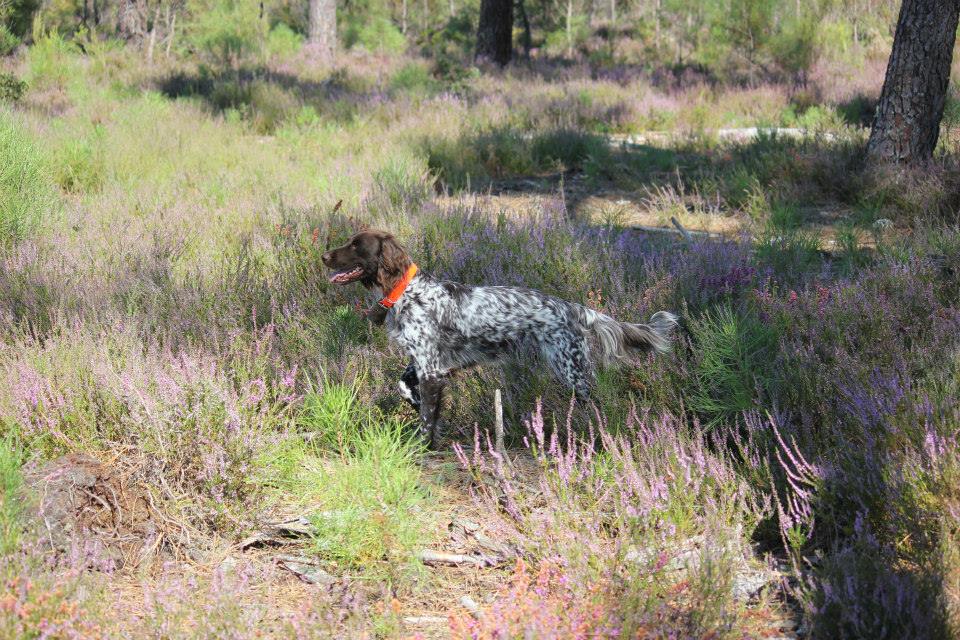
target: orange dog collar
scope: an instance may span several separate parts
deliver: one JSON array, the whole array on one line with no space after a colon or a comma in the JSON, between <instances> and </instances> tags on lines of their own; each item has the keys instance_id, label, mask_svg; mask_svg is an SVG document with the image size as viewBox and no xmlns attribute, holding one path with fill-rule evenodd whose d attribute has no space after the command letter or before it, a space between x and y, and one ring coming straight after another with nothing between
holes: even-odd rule
<instances>
[{"instance_id":1,"label":"orange dog collar","mask_svg":"<svg viewBox=\"0 0 960 640\"><path fill-rule=\"evenodd\" d=\"M393 307L400 298L418 270L417 264L411 264L408 268L403 277L387 296L380 300L379 304L383 307L388 309Z\"/></svg>"}]
</instances>

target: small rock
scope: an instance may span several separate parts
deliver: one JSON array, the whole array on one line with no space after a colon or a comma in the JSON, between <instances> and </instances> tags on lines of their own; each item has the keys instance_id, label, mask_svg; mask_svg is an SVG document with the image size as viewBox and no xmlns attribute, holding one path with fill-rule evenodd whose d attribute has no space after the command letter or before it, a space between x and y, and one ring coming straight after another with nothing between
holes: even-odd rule
<instances>
[{"instance_id":1,"label":"small rock","mask_svg":"<svg viewBox=\"0 0 960 640\"><path fill-rule=\"evenodd\" d=\"M745 571L737 573L734 577L732 590L733 596L736 600L743 602L750 600L762 591L760 590L772 581L773 576L767 572L755 571Z\"/></svg>"},{"instance_id":2,"label":"small rock","mask_svg":"<svg viewBox=\"0 0 960 640\"><path fill-rule=\"evenodd\" d=\"M303 556L280 555L276 556L279 566L293 573L306 582L312 584L329 585L335 583L337 579L317 565L316 561L310 558Z\"/></svg>"}]
</instances>

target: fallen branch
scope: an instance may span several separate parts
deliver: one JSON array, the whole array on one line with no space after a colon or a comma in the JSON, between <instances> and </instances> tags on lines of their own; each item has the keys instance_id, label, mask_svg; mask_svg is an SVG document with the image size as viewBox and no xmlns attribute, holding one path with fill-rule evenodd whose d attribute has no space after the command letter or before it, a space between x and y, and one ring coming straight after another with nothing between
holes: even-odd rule
<instances>
[{"instance_id":1,"label":"fallen branch","mask_svg":"<svg viewBox=\"0 0 960 640\"><path fill-rule=\"evenodd\" d=\"M437 616L410 616L402 618L404 623L410 625L422 625L445 624L448 622L448 618Z\"/></svg>"},{"instance_id":2,"label":"fallen branch","mask_svg":"<svg viewBox=\"0 0 960 640\"><path fill-rule=\"evenodd\" d=\"M674 226L684 237L688 242L692 242L693 240L691 233L685 228L681 224L675 216L671 216L670 221Z\"/></svg>"},{"instance_id":3,"label":"fallen branch","mask_svg":"<svg viewBox=\"0 0 960 640\"><path fill-rule=\"evenodd\" d=\"M447 565L451 566L472 565L481 567L494 564L489 559L479 556L465 554L449 553L425 549L418 554L419 559L425 564L430 565Z\"/></svg>"},{"instance_id":4,"label":"fallen branch","mask_svg":"<svg viewBox=\"0 0 960 640\"><path fill-rule=\"evenodd\" d=\"M721 239L722 235L714 233L701 231L691 231L684 228L677 229L666 227L657 227L637 225L633 225L628 228L637 231L649 233L663 233L683 236L686 240L691 241L695 238Z\"/></svg>"}]
</instances>

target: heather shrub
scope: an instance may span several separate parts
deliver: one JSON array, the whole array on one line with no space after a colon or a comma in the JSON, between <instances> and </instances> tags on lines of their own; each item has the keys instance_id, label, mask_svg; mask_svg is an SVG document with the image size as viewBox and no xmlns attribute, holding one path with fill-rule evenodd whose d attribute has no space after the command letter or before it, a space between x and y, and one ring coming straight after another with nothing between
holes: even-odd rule
<instances>
[{"instance_id":1,"label":"heather shrub","mask_svg":"<svg viewBox=\"0 0 960 640\"><path fill-rule=\"evenodd\" d=\"M95 640L109 637L101 627L92 620L86 607L94 600L87 585L73 572L53 574L40 568L40 562L17 559L0 559L0 603L0 637L28 640L81 638Z\"/></svg>"},{"instance_id":2,"label":"heather shrub","mask_svg":"<svg viewBox=\"0 0 960 640\"><path fill-rule=\"evenodd\" d=\"M551 629L550 625L585 624L601 635L635 634L656 629L681 628L692 636L707 634L734 624L739 614L730 604L731 591L715 578L732 570L734 557L743 557L743 542L766 512L765 501L739 477L734 462L712 448L702 430L689 430L671 416L638 415L633 407L623 425L609 425L600 415L579 435L573 430L569 413L565 425L548 423L540 405L526 423L527 434L523 441L539 470L536 486L526 486L513 472L510 462L492 450L489 440L477 434L472 451L454 445L462 464L474 475L483 504L501 504L503 532L547 568L545 583L531 595L524 581L495 601L488 620L460 627L461 634L472 630L488 634ZM699 550L697 566L684 584L692 606L683 617L664 615L673 608L666 590L653 587L670 579L664 569L681 550L676 542L702 533L712 542ZM559 563L559 575L548 568L553 562ZM515 608L532 613L529 617L518 616Z\"/></svg>"},{"instance_id":3,"label":"heather shrub","mask_svg":"<svg viewBox=\"0 0 960 640\"><path fill-rule=\"evenodd\" d=\"M553 639L587 637L596 639L621 637L620 624L598 585L586 593L578 592L576 585L564 571L564 567L548 562L541 563L535 574L521 559L510 576L510 583L501 589L492 605L484 609L481 616L456 616L451 621L451 637L460 640L493 640L497 638L524 638Z\"/></svg>"},{"instance_id":4,"label":"heather shrub","mask_svg":"<svg viewBox=\"0 0 960 640\"><path fill-rule=\"evenodd\" d=\"M43 220L50 217L56 205L56 197L48 182L46 161L38 147L23 130L21 122L8 112L0 111L0 242L5 244L22 239L36 229Z\"/></svg>"},{"instance_id":5,"label":"heather shrub","mask_svg":"<svg viewBox=\"0 0 960 640\"><path fill-rule=\"evenodd\" d=\"M858 514L853 540L830 552L819 569L817 587L809 593L808 605L815 613L811 618L811 634L815 637L891 638L953 638L948 622L940 569L933 559L919 571L911 571L899 566L896 551L879 544Z\"/></svg>"},{"instance_id":6,"label":"heather shrub","mask_svg":"<svg viewBox=\"0 0 960 640\"><path fill-rule=\"evenodd\" d=\"M131 333L117 335L103 350L90 335L62 333L42 346L26 338L22 344L23 356L11 364L19 383L7 392L5 400L12 408L30 448L50 455L73 450L108 450L136 445L145 457L132 461L133 481L164 488L159 497L171 500L166 506L194 525L215 529L226 525L254 501L261 489L252 478L257 453L286 418L281 403L292 402L293 376L279 372L270 362L270 333L238 337L220 359L196 353L182 353L165 358L163 349L153 347L143 351Z\"/></svg>"}]
</instances>

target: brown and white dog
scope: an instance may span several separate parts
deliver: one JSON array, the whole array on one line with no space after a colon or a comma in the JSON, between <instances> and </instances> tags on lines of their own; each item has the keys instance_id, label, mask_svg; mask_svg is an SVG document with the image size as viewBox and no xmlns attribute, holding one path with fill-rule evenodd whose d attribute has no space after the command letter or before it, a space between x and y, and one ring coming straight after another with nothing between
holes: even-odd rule
<instances>
[{"instance_id":1,"label":"brown and white dog","mask_svg":"<svg viewBox=\"0 0 960 640\"><path fill-rule=\"evenodd\" d=\"M592 332L599 340L605 366L628 358L627 348L668 352L677 317L663 310L654 314L648 324L625 323L581 305L555 298L534 290L501 286L472 286L446 281L438 281L419 271L410 256L389 232L369 230L355 234L345 245L322 254L323 263L334 272L329 282L340 285L359 282L369 289L378 288L384 296L368 314L375 321L385 321L389 336L407 352L412 359L400 382L401 393L420 412L422 432L431 448L436 445L440 416L441 396L448 376L458 370L515 353L522 344L536 345L556 376L581 398L587 398L593 374L587 337Z\"/></svg>"}]
</instances>

